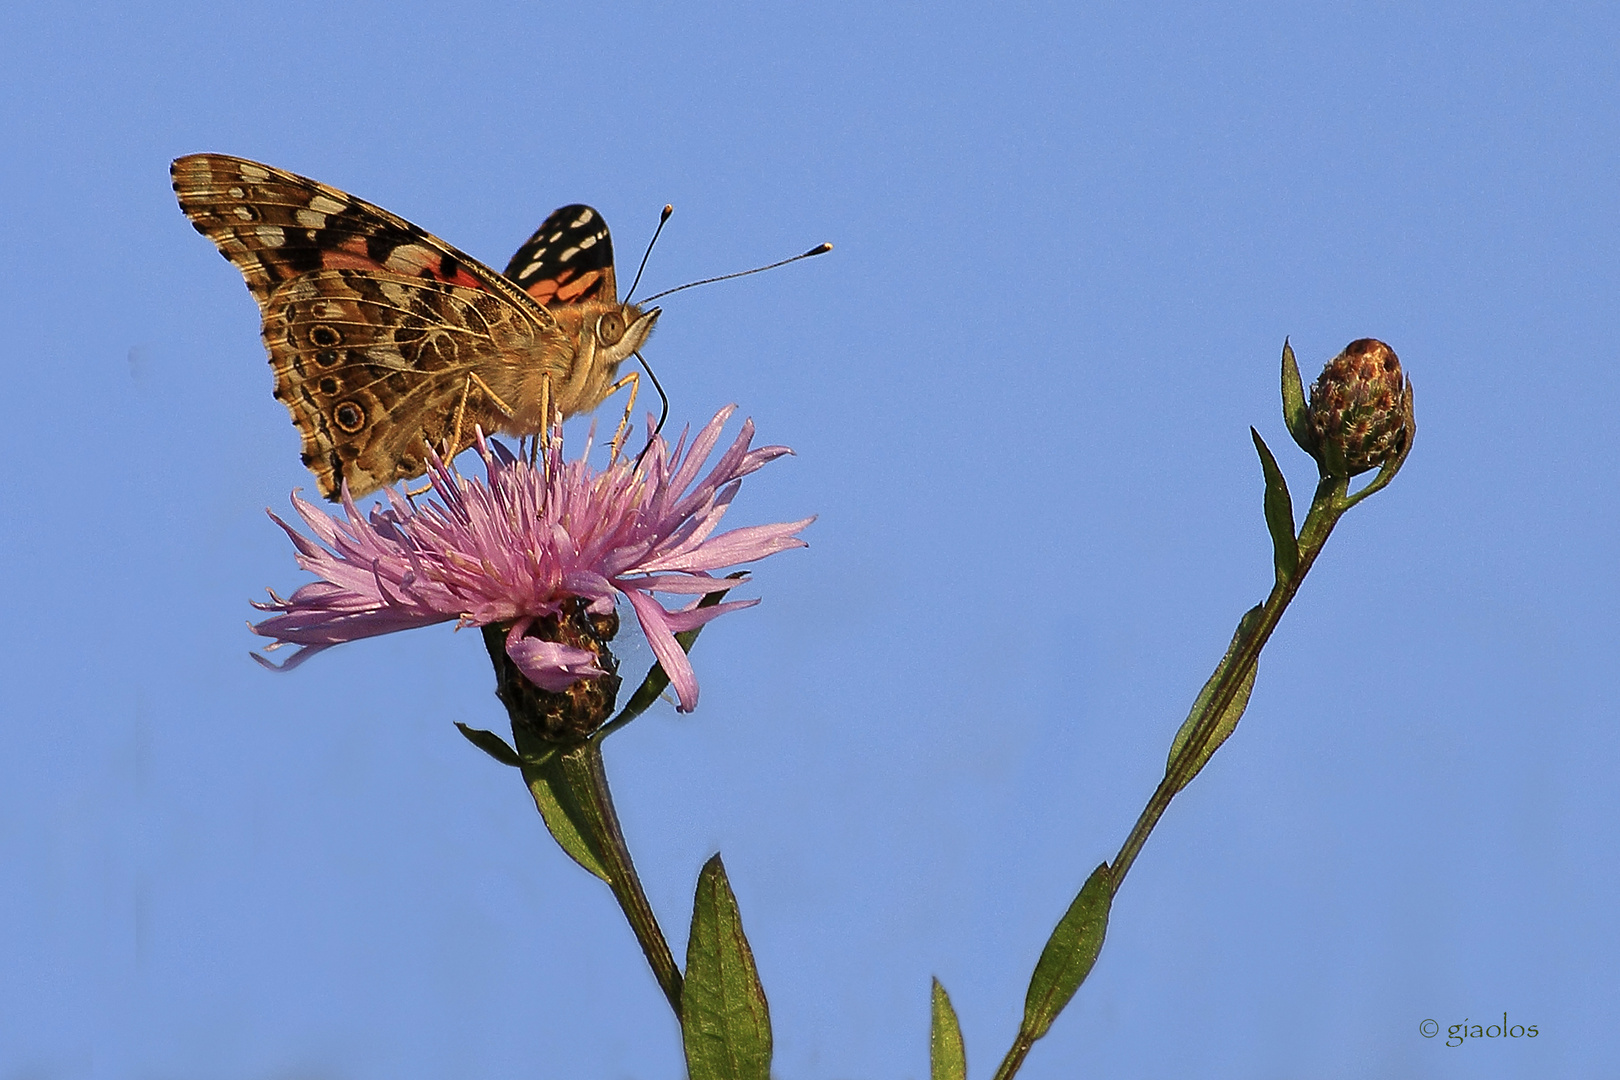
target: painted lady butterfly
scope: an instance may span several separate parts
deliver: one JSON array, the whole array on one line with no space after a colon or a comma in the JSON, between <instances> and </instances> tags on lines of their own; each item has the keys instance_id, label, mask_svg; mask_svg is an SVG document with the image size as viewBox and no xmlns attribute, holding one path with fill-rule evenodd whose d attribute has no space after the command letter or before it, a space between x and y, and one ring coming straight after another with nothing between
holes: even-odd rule
<instances>
[{"instance_id":1,"label":"painted lady butterfly","mask_svg":"<svg viewBox=\"0 0 1620 1080\"><path fill-rule=\"evenodd\" d=\"M327 499L338 499L344 483L355 498L426 470L426 446L458 452L472 443L476 426L524 437L545 428L547 405L566 416L593 410L615 389L618 366L644 344L661 311L618 301L609 231L599 214L587 205L568 205L552 213L500 274L418 227L374 205L302 176L236 157L201 154L178 158L170 168L179 204L194 225L241 271L260 310L278 398L287 406L302 437L302 457Z\"/></svg>"}]
</instances>

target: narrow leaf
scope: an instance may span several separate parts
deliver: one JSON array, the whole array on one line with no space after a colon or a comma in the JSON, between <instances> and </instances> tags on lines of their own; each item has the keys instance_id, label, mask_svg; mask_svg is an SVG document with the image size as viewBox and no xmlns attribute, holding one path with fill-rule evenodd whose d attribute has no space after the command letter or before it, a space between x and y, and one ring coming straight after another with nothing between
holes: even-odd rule
<instances>
[{"instance_id":1,"label":"narrow leaf","mask_svg":"<svg viewBox=\"0 0 1620 1080\"><path fill-rule=\"evenodd\" d=\"M497 761L505 765L516 767L522 765L518 755L501 737L490 731L472 728L459 722L454 722L457 729L474 745L481 749Z\"/></svg>"},{"instance_id":2,"label":"narrow leaf","mask_svg":"<svg viewBox=\"0 0 1620 1080\"><path fill-rule=\"evenodd\" d=\"M965 1050L957 1016L945 990L936 977L932 983L930 1046L930 1080L965 1080L966 1074Z\"/></svg>"},{"instance_id":3,"label":"narrow leaf","mask_svg":"<svg viewBox=\"0 0 1620 1080\"><path fill-rule=\"evenodd\" d=\"M1282 583L1291 579L1298 567L1299 550L1294 528L1294 519L1291 498L1285 479L1274 457L1257 430L1251 427L1251 433L1262 464L1265 485L1264 500L1264 514L1274 547L1274 563L1277 582Z\"/></svg>"},{"instance_id":4,"label":"narrow leaf","mask_svg":"<svg viewBox=\"0 0 1620 1080\"><path fill-rule=\"evenodd\" d=\"M1262 606L1256 605L1243 616L1223 659L1199 693L1189 714L1174 739L1167 763L1167 775L1173 770L1199 720L1210 707L1216 687L1220 683L1240 646L1261 618ZM1257 671L1257 664L1249 670L1213 728L1209 737L1198 750L1194 763L1176 790L1181 791L1202 768L1220 745L1230 736L1247 706Z\"/></svg>"},{"instance_id":5,"label":"narrow leaf","mask_svg":"<svg viewBox=\"0 0 1620 1080\"><path fill-rule=\"evenodd\" d=\"M569 755L600 752L588 744L566 749L556 749L549 753L532 753L520 759L524 778L548 830L566 853L585 869L605 882L611 882L606 860L595 845L588 804L589 792L579 792L571 780L566 759Z\"/></svg>"},{"instance_id":6,"label":"narrow leaf","mask_svg":"<svg viewBox=\"0 0 1620 1080\"><path fill-rule=\"evenodd\" d=\"M1113 892L1112 878L1108 864L1102 863L1092 872L1045 945L1032 976L1026 999L1022 1030L1032 1041L1044 1036L1055 1018L1070 1001L1091 970L1103 944Z\"/></svg>"},{"instance_id":7,"label":"narrow leaf","mask_svg":"<svg viewBox=\"0 0 1620 1080\"><path fill-rule=\"evenodd\" d=\"M767 1003L741 923L736 903L718 853L703 867L697 886L687 952L687 963L681 1010L682 1038L691 1080L769 1080L772 1043Z\"/></svg>"},{"instance_id":8,"label":"narrow leaf","mask_svg":"<svg viewBox=\"0 0 1620 1080\"><path fill-rule=\"evenodd\" d=\"M669 678L661 664L655 663L649 670L644 680L619 713L604 728L604 734L626 724L650 708L669 685ZM684 652L689 652L704 627L676 633L674 637ZM704 594L697 604L699 608L710 607L721 602L730 587L715 592ZM728 579L739 579L747 575L743 570L727 575Z\"/></svg>"},{"instance_id":9,"label":"narrow leaf","mask_svg":"<svg viewBox=\"0 0 1620 1080\"><path fill-rule=\"evenodd\" d=\"M1294 353L1286 338L1282 354L1281 387L1283 414L1286 427L1298 445L1313 458L1317 456L1317 438L1309 420L1307 399Z\"/></svg>"}]
</instances>

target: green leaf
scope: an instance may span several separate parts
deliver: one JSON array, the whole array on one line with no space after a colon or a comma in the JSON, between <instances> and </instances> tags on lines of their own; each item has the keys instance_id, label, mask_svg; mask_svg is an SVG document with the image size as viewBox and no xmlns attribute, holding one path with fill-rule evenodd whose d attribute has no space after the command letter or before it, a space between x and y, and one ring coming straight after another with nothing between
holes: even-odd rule
<instances>
[{"instance_id":1,"label":"green leaf","mask_svg":"<svg viewBox=\"0 0 1620 1080\"><path fill-rule=\"evenodd\" d=\"M454 722L457 729L474 745L502 764L518 768L522 764L519 755L504 740L494 733L483 729L475 729L459 722Z\"/></svg>"},{"instance_id":2,"label":"green leaf","mask_svg":"<svg viewBox=\"0 0 1620 1080\"><path fill-rule=\"evenodd\" d=\"M697 885L689 940L681 1013L682 1037L691 1080L769 1080L772 1043L767 1002L741 924L741 920L718 853L704 866Z\"/></svg>"},{"instance_id":3,"label":"green leaf","mask_svg":"<svg viewBox=\"0 0 1620 1080\"><path fill-rule=\"evenodd\" d=\"M649 670L642 683L617 715L598 733L603 736L631 721L651 707L669 685L669 678L660 663L655 663ZM700 627L677 633L675 637L682 650L689 652L704 627ZM719 603L729 591L729 587L710 593L704 594L697 604L698 608L706 608ZM727 575L727 580L739 580L747 575L744 570Z\"/></svg>"},{"instance_id":4,"label":"green leaf","mask_svg":"<svg viewBox=\"0 0 1620 1080\"><path fill-rule=\"evenodd\" d=\"M1200 719L1210 706L1217 685L1221 682L1237 651L1261 618L1262 606L1258 604L1243 616L1223 659L1196 698L1188 717L1174 738L1167 765L1167 775L1176 768L1177 762ZM1232 733L1246 708L1254 683L1258 664L1250 668L1197 754L1193 764L1175 791L1181 791L1203 767L1216 750Z\"/></svg>"},{"instance_id":5,"label":"green leaf","mask_svg":"<svg viewBox=\"0 0 1620 1080\"><path fill-rule=\"evenodd\" d=\"M1285 479L1274 457L1257 430L1251 427L1251 434L1262 463L1265 484L1264 503L1264 514L1274 547L1274 563L1277 582L1281 583L1290 580L1299 566L1299 546L1294 530L1294 519L1291 498Z\"/></svg>"},{"instance_id":6,"label":"green leaf","mask_svg":"<svg viewBox=\"0 0 1620 1080\"><path fill-rule=\"evenodd\" d=\"M566 748L550 744L531 748L520 735L520 746L524 752L520 759L523 776L548 830L566 853L585 869L605 882L612 883L607 867L611 863L596 845L597 830L593 829L588 790L582 793L573 775L589 764L578 759L582 755L599 753L598 747L588 743Z\"/></svg>"},{"instance_id":7,"label":"green leaf","mask_svg":"<svg viewBox=\"0 0 1620 1080\"><path fill-rule=\"evenodd\" d=\"M1103 862L1092 872L1045 945L1034 971L1026 998L1022 1029L1031 1041L1043 1037L1056 1017L1069 1002L1089 973L1103 944L1113 893L1112 877L1108 865Z\"/></svg>"},{"instance_id":8,"label":"green leaf","mask_svg":"<svg viewBox=\"0 0 1620 1080\"><path fill-rule=\"evenodd\" d=\"M965 1080L966 1074L965 1050L957 1017L947 993L936 977L932 984L930 1047L930 1080Z\"/></svg>"},{"instance_id":9,"label":"green leaf","mask_svg":"<svg viewBox=\"0 0 1620 1080\"><path fill-rule=\"evenodd\" d=\"M1314 458L1318 455L1316 435L1310 423L1306 396L1294 353L1286 338L1282 354L1281 385L1283 412L1286 427L1298 445Z\"/></svg>"}]
</instances>

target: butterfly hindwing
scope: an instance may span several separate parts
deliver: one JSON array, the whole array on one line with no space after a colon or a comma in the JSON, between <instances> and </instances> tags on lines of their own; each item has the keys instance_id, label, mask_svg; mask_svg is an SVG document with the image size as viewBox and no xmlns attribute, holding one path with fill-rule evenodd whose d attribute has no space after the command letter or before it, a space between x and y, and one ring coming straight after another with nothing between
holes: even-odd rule
<instances>
[{"instance_id":1,"label":"butterfly hindwing","mask_svg":"<svg viewBox=\"0 0 1620 1080\"><path fill-rule=\"evenodd\" d=\"M596 300L612 303L616 301L616 285L610 233L601 215L590 206L572 203L553 212L511 259L505 273L539 303L550 306Z\"/></svg>"},{"instance_id":2,"label":"butterfly hindwing","mask_svg":"<svg viewBox=\"0 0 1620 1080\"><path fill-rule=\"evenodd\" d=\"M477 426L492 432L507 421L473 377L495 355L536 354L543 331L492 294L451 283L350 269L311 272L276 290L265 308L263 334L276 380L275 395L287 406L302 436L302 460L315 474L323 492L331 498L346 479L352 492L361 493L422 473L428 444L441 450L453 438L452 455L471 443Z\"/></svg>"}]
</instances>

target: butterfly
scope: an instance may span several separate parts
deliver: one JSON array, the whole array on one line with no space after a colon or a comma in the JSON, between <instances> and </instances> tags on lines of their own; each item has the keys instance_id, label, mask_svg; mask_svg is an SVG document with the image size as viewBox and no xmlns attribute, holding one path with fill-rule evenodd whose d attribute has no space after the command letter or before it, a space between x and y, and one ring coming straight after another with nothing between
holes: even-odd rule
<instances>
[{"instance_id":1,"label":"butterfly","mask_svg":"<svg viewBox=\"0 0 1620 1080\"><path fill-rule=\"evenodd\" d=\"M354 498L425 472L429 445L447 459L473 443L477 429L530 437L548 428L548 413L587 413L635 375L616 381L618 366L645 343L661 312L618 300L610 234L598 211L579 203L555 210L513 257L503 275L389 211L310 179L243 158L199 153L174 160L170 172L180 206L192 223L242 273L263 317L262 335L275 377L274 395L286 405L301 436L303 461L328 499L338 500L345 485Z\"/></svg>"}]
</instances>

